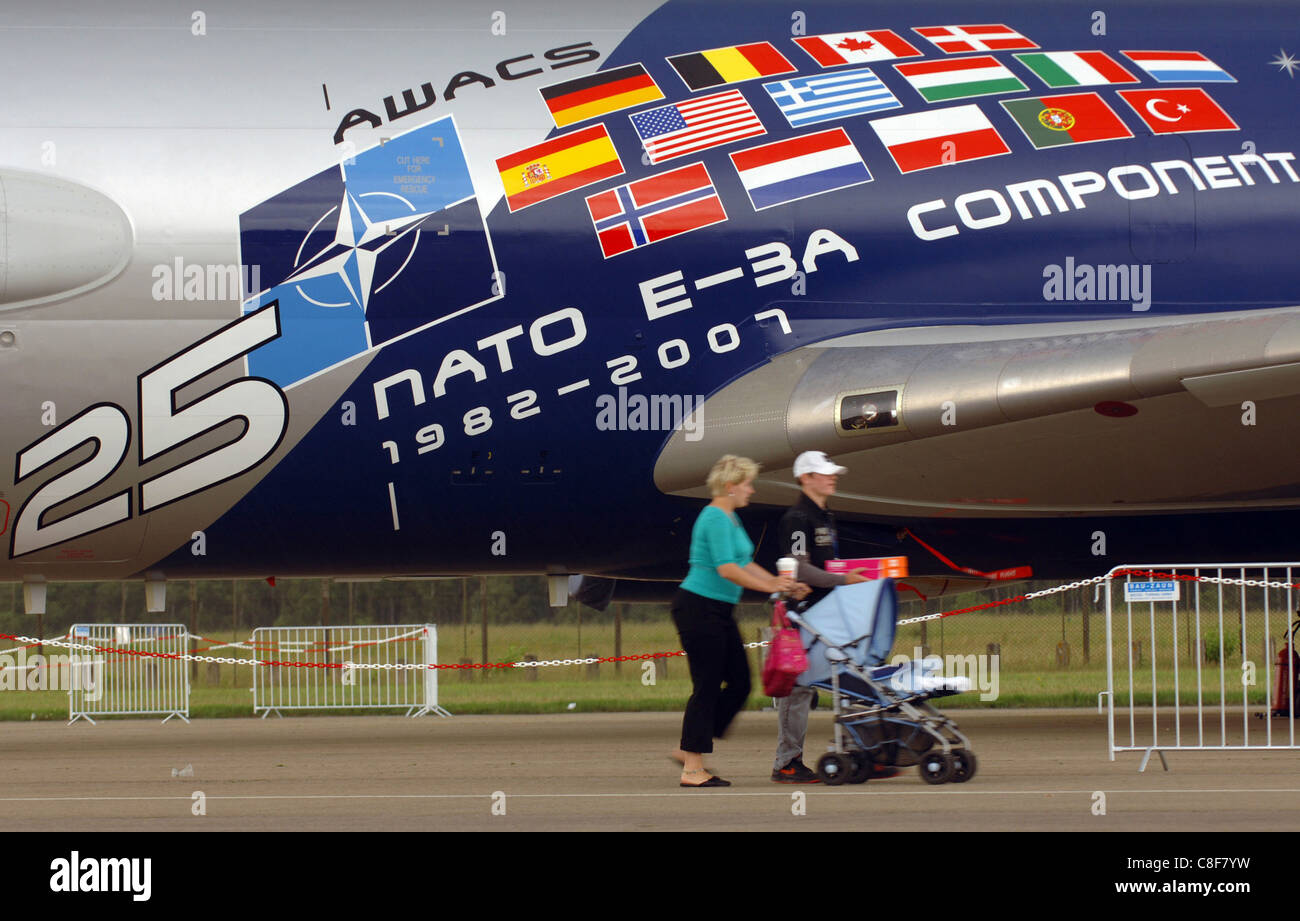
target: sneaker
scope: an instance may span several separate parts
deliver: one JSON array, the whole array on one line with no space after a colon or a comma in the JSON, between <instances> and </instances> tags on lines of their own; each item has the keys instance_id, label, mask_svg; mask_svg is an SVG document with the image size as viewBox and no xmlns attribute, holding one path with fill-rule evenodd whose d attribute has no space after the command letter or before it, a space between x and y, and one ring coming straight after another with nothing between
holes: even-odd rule
<instances>
[{"instance_id":1,"label":"sneaker","mask_svg":"<svg viewBox=\"0 0 1300 921\"><path fill-rule=\"evenodd\" d=\"M819 779L815 773L802 763L801 759L796 758L788 763L785 767L772 771L771 780L778 783L803 784L820 783Z\"/></svg>"}]
</instances>

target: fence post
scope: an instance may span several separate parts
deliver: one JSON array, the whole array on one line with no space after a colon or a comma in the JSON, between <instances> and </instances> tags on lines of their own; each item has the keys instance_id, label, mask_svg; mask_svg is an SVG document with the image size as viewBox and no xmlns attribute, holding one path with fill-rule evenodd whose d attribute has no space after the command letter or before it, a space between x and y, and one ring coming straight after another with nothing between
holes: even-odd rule
<instances>
[{"instance_id":1,"label":"fence post","mask_svg":"<svg viewBox=\"0 0 1300 921\"><path fill-rule=\"evenodd\" d=\"M538 668L534 667L525 669L525 680L534 681L538 680ZM534 662L538 661L537 656L530 654L523 656L523 661L528 662Z\"/></svg>"},{"instance_id":2,"label":"fence post","mask_svg":"<svg viewBox=\"0 0 1300 921\"><path fill-rule=\"evenodd\" d=\"M622 656L622 640L621 636L622 628L622 616L627 603L621 603L615 606L614 639L614 655L616 658L614 665L616 674L621 674L622 668L622 662L617 659Z\"/></svg>"},{"instance_id":3,"label":"fence post","mask_svg":"<svg viewBox=\"0 0 1300 921\"><path fill-rule=\"evenodd\" d=\"M1083 661L1085 665L1090 664L1090 646L1089 623L1089 616L1091 609L1091 601L1085 597L1082 601L1082 618L1083 634L1082 647Z\"/></svg>"},{"instance_id":4,"label":"fence post","mask_svg":"<svg viewBox=\"0 0 1300 921\"><path fill-rule=\"evenodd\" d=\"M481 578L481 602L482 662L485 666L488 662L488 637L487 590L486 575Z\"/></svg>"}]
</instances>

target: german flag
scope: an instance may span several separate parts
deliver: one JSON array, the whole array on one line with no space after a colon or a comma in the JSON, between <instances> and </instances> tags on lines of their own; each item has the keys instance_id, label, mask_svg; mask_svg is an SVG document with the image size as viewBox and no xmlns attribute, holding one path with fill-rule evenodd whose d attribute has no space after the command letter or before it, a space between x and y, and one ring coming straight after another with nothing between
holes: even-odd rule
<instances>
[{"instance_id":1,"label":"german flag","mask_svg":"<svg viewBox=\"0 0 1300 921\"><path fill-rule=\"evenodd\" d=\"M604 125L598 124L497 159L496 163L505 190L508 209L513 212L604 179L621 175L625 171Z\"/></svg>"},{"instance_id":2,"label":"german flag","mask_svg":"<svg viewBox=\"0 0 1300 921\"><path fill-rule=\"evenodd\" d=\"M797 69L767 41L745 45L721 48L670 57L668 61L692 91L763 77L794 73Z\"/></svg>"},{"instance_id":3,"label":"german flag","mask_svg":"<svg viewBox=\"0 0 1300 921\"><path fill-rule=\"evenodd\" d=\"M562 127L640 104L666 98L642 64L638 63L541 88L540 92L557 126Z\"/></svg>"}]
</instances>

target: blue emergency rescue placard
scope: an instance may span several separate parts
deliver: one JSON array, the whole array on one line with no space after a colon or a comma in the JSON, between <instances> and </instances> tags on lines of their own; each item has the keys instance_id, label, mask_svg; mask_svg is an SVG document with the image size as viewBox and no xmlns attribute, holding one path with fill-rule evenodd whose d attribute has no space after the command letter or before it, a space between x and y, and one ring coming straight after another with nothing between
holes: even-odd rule
<instances>
[{"instance_id":1,"label":"blue emergency rescue placard","mask_svg":"<svg viewBox=\"0 0 1300 921\"><path fill-rule=\"evenodd\" d=\"M1130 602L1154 602L1175 601L1179 600L1179 585L1175 580L1162 581L1132 582L1125 583L1125 601Z\"/></svg>"}]
</instances>

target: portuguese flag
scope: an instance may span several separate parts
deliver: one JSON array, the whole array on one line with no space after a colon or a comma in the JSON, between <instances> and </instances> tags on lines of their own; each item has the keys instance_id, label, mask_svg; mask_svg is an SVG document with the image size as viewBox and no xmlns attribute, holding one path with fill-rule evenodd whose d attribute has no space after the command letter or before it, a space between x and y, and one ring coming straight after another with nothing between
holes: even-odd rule
<instances>
[{"instance_id":1,"label":"portuguese flag","mask_svg":"<svg viewBox=\"0 0 1300 921\"><path fill-rule=\"evenodd\" d=\"M1016 122L1036 149L1091 142L1134 137L1128 128L1096 93L1081 93L1004 101L1000 103Z\"/></svg>"}]
</instances>

